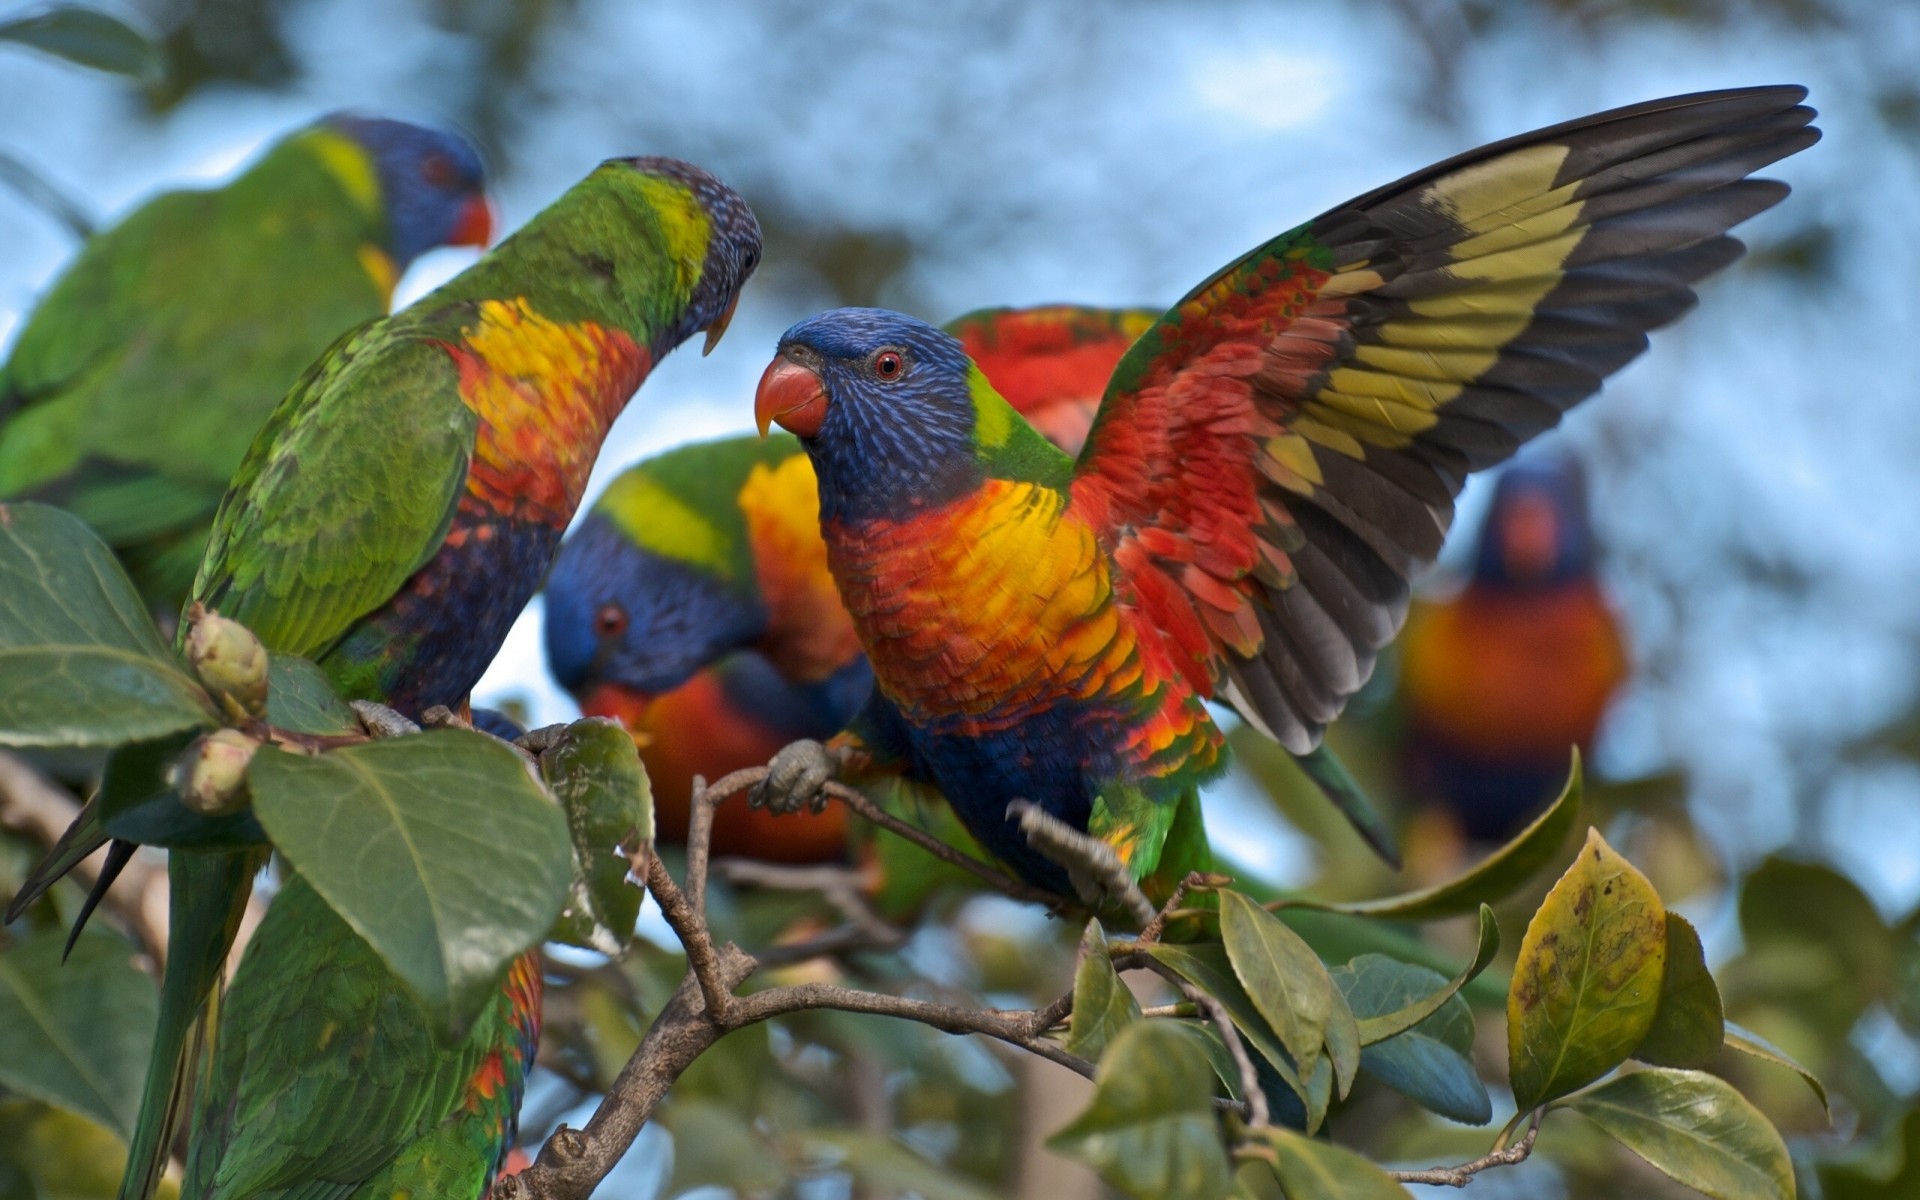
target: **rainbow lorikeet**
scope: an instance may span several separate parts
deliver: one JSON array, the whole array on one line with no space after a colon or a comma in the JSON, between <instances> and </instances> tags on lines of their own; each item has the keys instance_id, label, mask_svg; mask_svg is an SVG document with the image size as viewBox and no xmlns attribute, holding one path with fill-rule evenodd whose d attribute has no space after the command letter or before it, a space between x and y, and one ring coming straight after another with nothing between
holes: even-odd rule
<instances>
[{"instance_id":1,"label":"rainbow lorikeet","mask_svg":"<svg viewBox=\"0 0 1920 1200\"><path fill-rule=\"evenodd\" d=\"M1695 301L1690 284L1737 259L1743 248L1724 231L1781 200L1786 186L1745 177L1817 140L1797 86L1682 96L1619 109L1480 148L1358 198L1256 248L1200 284L1138 341L1117 366L1079 458L1062 455L1009 408L950 335L895 312L847 308L802 321L785 334L757 392L757 417L800 435L816 470L828 560L877 678L871 703L841 740L839 761L805 743L784 754L760 799L783 808L811 802L831 772L894 770L936 785L977 839L1029 881L1062 894L1110 894L1096 871L1069 871L1030 844L1008 806L1022 799L1107 847L1136 878L1189 866L1163 846L1191 847L1198 787L1225 768L1226 744L1203 702L1216 695L1318 772L1324 790L1352 810L1351 786L1327 772L1320 739L1402 622L1410 574L1437 554L1465 475L1507 457L1646 347L1646 331L1673 320Z\"/></svg>"},{"instance_id":2,"label":"rainbow lorikeet","mask_svg":"<svg viewBox=\"0 0 1920 1200\"><path fill-rule=\"evenodd\" d=\"M1401 688L1406 710L1409 765L1414 794L1441 802L1468 838L1496 841L1512 834L1555 793L1565 777L1569 745L1588 749L1612 695L1627 677L1629 666L1621 630L1596 577L1594 541L1583 476L1576 459L1536 455L1503 471L1478 538L1471 577L1460 593L1438 602L1414 605L1403 635Z\"/></svg>"},{"instance_id":3,"label":"rainbow lorikeet","mask_svg":"<svg viewBox=\"0 0 1920 1200\"><path fill-rule=\"evenodd\" d=\"M273 146L236 179L216 189L164 193L91 239L28 318L0 375L0 498L41 500L73 510L115 547L155 612L180 612L218 503L258 429L306 368L343 332L387 311L396 277L420 254L438 245L485 245L492 230L480 156L463 136L404 123L342 114L331 116Z\"/></svg>"},{"instance_id":4,"label":"rainbow lorikeet","mask_svg":"<svg viewBox=\"0 0 1920 1200\"><path fill-rule=\"evenodd\" d=\"M546 649L550 668L588 714L618 717L634 732L655 790L657 830L665 841L685 841L692 777L718 778L736 769L760 765L796 738L825 738L843 727L866 700L872 676L826 564L813 470L796 439L740 437L680 448L634 465L612 482L560 552L546 590ZM1151 310L1049 306L975 311L947 325L1013 406L1068 452L1078 450L1112 366L1159 314ZM714 852L794 863L831 861L846 853L844 809L782 818L741 804L715 811Z\"/></svg>"},{"instance_id":5,"label":"rainbow lorikeet","mask_svg":"<svg viewBox=\"0 0 1920 1200\"><path fill-rule=\"evenodd\" d=\"M716 342L760 253L758 224L742 199L701 170L669 158L611 159L470 269L410 307L341 339L289 394L256 439L220 508L192 595L252 629L270 649L314 659L347 697L382 701L408 714L463 702L545 573L609 426L660 358L701 328ZM339 922L327 923L312 892L300 887L270 910L227 1003L237 1019L285 1003L253 989L304 991L321 964L332 964L367 994L348 1012L318 1011L283 1033L217 1041L212 1076L225 1090L207 1094L189 1151L190 1194L207 1197L348 1197L419 1166L419 1155L450 1162L452 1143L473 1148L460 1171L415 1194L478 1197L506 1149L511 1126L496 1119L518 1101L482 1104L448 1083L518 1087L537 1020L538 968L523 960L464 1046L444 1051L410 1032L411 1012L398 984ZM121 1200L150 1196L187 1078L189 1035L205 1011L262 850L175 852L169 953L155 1050ZM337 1022L373 1014L379 1023L349 1038ZM472 1073L498 1052L506 1075Z\"/></svg>"}]
</instances>

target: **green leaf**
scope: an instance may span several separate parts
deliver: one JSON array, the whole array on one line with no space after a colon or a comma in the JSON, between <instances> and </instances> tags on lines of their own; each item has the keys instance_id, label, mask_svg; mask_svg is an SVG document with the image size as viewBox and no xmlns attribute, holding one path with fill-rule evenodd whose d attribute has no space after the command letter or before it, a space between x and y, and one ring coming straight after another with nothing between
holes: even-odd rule
<instances>
[{"instance_id":1,"label":"green leaf","mask_svg":"<svg viewBox=\"0 0 1920 1200\"><path fill-rule=\"evenodd\" d=\"M134 964L130 946L118 936L90 928L82 932L64 966L61 961L63 938L52 930L26 938L0 953L0 1029L5 1030L6 1052L0 1055L0 1085L75 1111L128 1138L133 1125L157 1016L157 990L151 978Z\"/></svg>"},{"instance_id":2,"label":"green leaf","mask_svg":"<svg viewBox=\"0 0 1920 1200\"><path fill-rule=\"evenodd\" d=\"M801 1150L809 1159L822 1160L832 1169L846 1171L865 1191L880 1195L916 1195L922 1200L994 1200L998 1194L925 1158L891 1138L881 1135L848 1131L813 1130L797 1136Z\"/></svg>"},{"instance_id":3,"label":"green leaf","mask_svg":"<svg viewBox=\"0 0 1920 1200\"><path fill-rule=\"evenodd\" d=\"M1361 1055L1361 1069L1426 1108L1446 1118L1468 1124L1486 1124L1492 1117L1491 1099L1471 1060L1475 1031L1471 1009L1457 992L1447 993L1451 983L1437 971L1370 953L1330 972L1365 1029L1367 1021L1407 1010L1439 992L1446 994L1435 1010L1404 1031L1365 1048Z\"/></svg>"},{"instance_id":4,"label":"green leaf","mask_svg":"<svg viewBox=\"0 0 1920 1200\"><path fill-rule=\"evenodd\" d=\"M1509 1070L1517 1107L1522 1113L1595 1080L1623 1062L1648 1034L1657 1009L1666 951L1665 909L1645 877L1610 848L1592 829L1578 857L1550 891L1529 924L1518 953L1508 1000Z\"/></svg>"},{"instance_id":5,"label":"green leaf","mask_svg":"<svg viewBox=\"0 0 1920 1200\"><path fill-rule=\"evenodd\" d=\"M1326 1043L1326 1032L1337 994L1321 961L1297 934L1245 895L1232 891L1220 892L1222 937L1232 969L1255 1006L1276 1034L1296 1065L1311 1064Z\"/></svg>"},{"instance_id":6,"label":"green leaf","mask_svg":"<svg viewBox=\"0 0 1920 1200\"><path fill-rule=\"evenodd\" d=\"M215 724L210 700L173 658L127 577L107 547L82 521L60 510L33 503L0 504L0 746L112 745Z\"/></svg>"},{"instance_id":7,"label":"green leaf","mask_svg":"<svg viewBox=\"0 0 1920 1200\"><path fill-rule=\"evenodd\" d=\"M259 845L267 839L250 809L222 816L206 816L184 806L170 776L175 764L195 740L196 733L186 732L121 746L109 752L97 798L102 825L111 836L139 844L172 848L233 848Z\"/></svg>"},{"instance_id":8,"label":"green leaf","mask_svg":"<svg viewBox=\"0 0 1920 1200\"><path fill-rule=\"evenodd\" d=\"M1576 751L1567 785L1553 804L1517 836L1458 879L1426 889L1369 901L1341 903L1290 899L1284 903L1309 906L1346 914L1423 921L1463 915L1512 894L1552 862L1578 823L1582 792L1581 764Z\"/></svg>"},{"instance_id":9,"label":"green leaf","mask_svg":"<svg viewBox=\"0 0 1920 1200\"><path fill-rule=\"evenodd\" d=\"M1203 1048L1190 1032L1169 1022L1141 1022L1123 1031L1104 1056L1096 1074L1094 1099L1083 1113L1047 1141L1049 1146L1089 1164L1113 1187L1142 1200L1218 1200L1230 1187L1229 1166L1213 1109L1213 1073Z\"/></svg>"},{"instance_id":10,"label":"green leaf","mask_svg":"<svg viewBox=\"0 0 1920 1200\"><path fill-rule=\"evenodd\" d=\"M1328 976L1330 1012L1326 1030L1326 1050L1340 1098L1346 1098L1358 1073L1363 1045L1358 1022L1340 990Z\"/></svg>"},{"instance_id":11,"label":"green leaf","mask_svg":"<svg viewBox=\"0 0 1920 1200\"><path fill-rule=\"evenodd\" d=\"M720 1187L746 1197L774 1193L787 1181L787 1171L744 1115L731 1107L707 1100L677 1099L662 1108L660 1119L673 1136L672 1169L662 1195L670 1197L704 1187Z\"/></svg>"},{"instance_id":12,"label":"green leaf","mask_svg":"<svg viewBox=\"0 0 1920 1200\"><path fill-rule=\"evenodd\" d=\"M1632 1056L1646 1063L1671 1067L1696 1068L1706 1066L1720 1052L1724 1039L1724 1015L1719 991L1708 970L1698 933L1682 916L1669 912L1666 916L1666 957L1659 1001L1652 1027Z\"/></svg>"},{"instance_id":13,"label":"green leaf","mask_svg":"<svg viewBox=\"0 0 1920 1200\"><path fill-rule=\"evenodd\" d=\"M414 992L450 1037L459 1037L492 996L507 965L550 932L567 896L570 852L566 820L509 748L482 733L435 729L424 734L362 744L310 757L266 747L255 755L247 775L255 813L278 850Z\"/></svg>"},{"instance_id":14,"label":"green leaf","mask_svg":"<svg viewBox=\"0 0 1920 1200\"><path fill-rule=\"evenodd\" d=\"M1066 1046L1073 1053L1096 1063L1115 1038L1126 1028L1141 1019L1141 1011L1132 993L1120 979L1113 967L1104 931L1099 922L1090 921L1083 935L1075 977L1072 1008Z\"/></svg>"},{"instance_id":15,"label":"green leaf","mask_svg":"<svg viewBox=\"0 0 1920 1200\"><path fill-rule=\"evenodd\" d=\"M1150 955L1220 1002L1227 1012L1232 1023L1252 1050L1265 1060L1292 1090L1304 1100L1305 1088L1293 1066L1292 1061L1272 1029L1234 975L1223 947L1211 945L1184 945L1156 944L1145 948Z\"/></svg>"},{"instance_id":16,"label":"green leaf","mask_svg":"<svg viewBox=\"0 0 1920 1200\"><path fill-rule=\"evenodd\" d=\"M1830 1121L1831 1106L1827 1091L1819 1078L1790 1055L1756 1033L1727 1021L1724 1030L1724 1044L1727 1048L1796 1072L1815 1093Z\"/></svg>"},{"instance_id":17,"label":"green leaf","mask_svg":"<svg viewBox=\"0 0 1920 1200\"><path fill-rule=\"evenodd\" d=\"M1408 1192L1379 1167L1352 1151L1281 1128L1266 1128L1249 1134L1262 1158L1270 1154L1271 1169L1289 1200L1407 1200Z\"/></svg>"},{"instance_id":18,"label":"green leaf","mask_svg":"<svg viewBox=\"0 0 1920 1200\"><path fill-rule=\"evenodd\" d=\"M1784 1141L1768 1120L1729 1084L1714 1076L1696 1071L1650 1068L1625 1075L1565 1102L1675 1181L1718 1200L1791 1200L1795 1193L1793 1169Z\"/></svg>"},{"instance_id":19,"label":"green leaf","mask_svg":"<svg viewBox=\"0 0 1920 1200\"><path fill-rule=\"evenodd\" d=\"M1408 1002L1401 1008L1362 1019L1359 1024L1360 1039L1363 1045L1372 1045L1413 1027L1437 1011L1486 968L1498 951L1500 942L1497 922L1490 907L1481 905L1477 948L1473 959L1461 973L1427 995Z\"/></svg>"},{"instance_id":20,"label":"green leaf","mask_svg":"<svg viewBox=\"0 0 1920 1200\"><path fill-rule=\"evenodd\" d=\"M297 656L269 652L267 719L274 727L292 732L326 736L360 733L361 726L356 716L318 666Z\"/></svg>"},{"instance_id":21,"label":"green leaf","mask_svg":"<svg viewBox=\"0 0 1920 1200\"><path fill-rule=\"evenodd\" d=\"M554 937L571 944L609 954L621 954L632 939L643 896L642 889L628 881L630 866L628 853L653 839L653 814L650 784L630 734L616 722L603 717L572 722L560 741L540 755L542 777L566 815L572 847L571 894Z\"/></svg>"},{"instance_id":22,"label":"green leaf","mask_svg":"<svg viewBox=\"0 0 1920 1200\"><path fill-rule=\"evenodd\" d=\"M152 82L161 78L165 64L159 47L146 35L117 19L99 11L71 6L61 6L36 15L0 23L0 40L16 42L86 67Z\"/></svg>"}]
</instances>

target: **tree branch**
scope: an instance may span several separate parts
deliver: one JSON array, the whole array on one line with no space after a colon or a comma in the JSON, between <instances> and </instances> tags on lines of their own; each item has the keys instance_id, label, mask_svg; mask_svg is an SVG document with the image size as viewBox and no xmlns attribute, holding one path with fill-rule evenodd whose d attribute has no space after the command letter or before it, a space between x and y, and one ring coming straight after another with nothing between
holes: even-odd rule
<instances>
[{"instance_id":1,"label":"tree branch","mask_svg":"<svg viewBox=\"0 0 1920 1200\"><path fill-rule=\"evenodd\" d=\"M1387 1171L1388 1176L1399 1182L1463 1188L1479 1173L1497 1167L1514 1165L1524 1161L1530 1156L1536 1140L1541 1118L1541 1110L1535 1110L1523 1139L1510 1147L1495 1149L1478 1159L1453 1167L1442 1167L1410 1171Z\"/></svg>"}]
</instances>

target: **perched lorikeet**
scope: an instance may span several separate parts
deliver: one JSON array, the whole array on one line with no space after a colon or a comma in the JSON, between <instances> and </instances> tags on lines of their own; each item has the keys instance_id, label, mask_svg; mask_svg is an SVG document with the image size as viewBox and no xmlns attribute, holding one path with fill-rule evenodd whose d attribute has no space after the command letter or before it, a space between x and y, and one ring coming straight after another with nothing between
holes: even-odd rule
<instances>
[{"instance_id":1,"label":"perched lorikeet","mask_svg":"<svg viewBox=\"0 0 1920 1200\"><path fill-rule=\"evenodd\" d=\"M1436 555L1465 475L1507 457L1647 346L1646 331L1673 320L1695 301L1690 284L1735 260L1743 248L1724 231L1781 200L1787 187L1745 176L1816 141L1800 87L1774 87L1683 96L1612 111L1480 148L1358 198L1255 249L1203 282L1138 341L1118 365L1079 459L1062 455L1013 412L949 334L894 312L845 308L790 328L758 389L757 416L800 435L816 468L828 561L877 677L873 700L843 738L846 771L896 770L938 786L977 839L1031 882L1065 894L1090 889L1027 842L1008 802L1023 799L1108 846L1136 877L1187 864L1162 861L1165 843L1186 845L1197 788L1225 768L1225 742L1202 702L1216 695L1309 764L1327 725L1362 684L1405 613L1409 574ZM800 744L781 762L762 799L783 807L811 801L836 763ZM1320 761L1321 786L1351 806L1350 788Z\"/></svg>"},{"instance_id":2,"label":"perched lorikeet","mask_svg":"<svg viewBox=\"0 0 1920 1200\"><path fill-rule=\"evenodd\" d=\"M692 777L714 780L736 769L760 765L796 738L824 739L843 727L865 701L872 677L826 564L813 470L796 439L743 437L684 447L639 463L615 479L559 553L545 593L548 665L588 715L617 716L633 731L654 786L657 828L664 841L685 841ZM974 311L948 325L1008 401L1065 451L1078 450L1108 375L1132 341L1153 324L1157 311L1052 306ZM718 808L712 836L715 853L789 862L821 862L842 858L846 849L844 809L782 817L740 804Z\"/></svg>"},{"instance_id":3,"label":"perched lorikeet","mask_svg":"<svg viewBox=\"0 0 1920 1200\"><path fill-rule=\"evenodd\" d=\"M1441 802L1468 838L1499 841L1517 830L1558 789L1566 774L1570 745L1586 749L1629 666L1621 631L1595 574L1595 549L1583 476L1576 459L1540 455L1514 464L1502 473L1478 540L1471 578L1461 592L1440 602L1414 605L1403 636L1401 685L1407 717L1409 772L1414 796Z\"/></svg>"},{"instance_id":4,"label":"perched lorikeet","mask_svg":"<svg viewBox=\"0 0 1920 1200\"><path fill-rule=\"evenodd\" d=\"M217 505L256 432L305 369L343 332L387 311L396 277L422 252L446 244L485 245L491 232L480 157L460 135L380 119L335 114L273 146L235 180L215 189L164 193L90 240L26 322L0 375L0 498L44 500L67 508L91 524L121 555L152 608L170 617L181 609Z\"/></svg>"},{"instance_id":5,"label":"perched lorikeet","mask_svg":"<svg viewBox=\"0 0 1920 1200\"><path fill-rule=\"evenodd\" d=\"M466 272L410 307L341 339L285 399L256 439L221 506L193 590L195 599L250 627L270 649L316 660L347 697L380 700L407 713L463 702L545 573L609 426L658 360L701 328L716 342L760 253L758 226L743 200L703 171L672 159L611 159ZM442 1103L465 1086L517 1086L537 1021L538 969L523 961L465 1046L447 1052L398 1029L409 1021L398 983L301 889L271 911L255 943L267 964L244 971L228 1002L236 1015L272 1011L279 1000L251 994L251 987L305 992L320 964L336 964L372 997L340 1021L378 1009L380 1024L349 1037L329 1010L280 1035L218 1042L213 1078L243 1084L208 1096L188 1162L191 1195L223 1198L368 1196L378 1173L428 1154L439 1163L459 1147L477 1147L484 1173L462 1172L415 1194L476 1197L507 1149L497 1103ZM188 1067L183 1054L218 975L261 851L174 853L169 952L158 1038L121 1200L144 1200L157 1179ZM506 1075L473 1075L475 1056L508 1055ZM260 1129L252 1112L275 1111L278 1128ZM310 940L321 925L337 931L333 940Z\"/></svg>"}]
</instances>

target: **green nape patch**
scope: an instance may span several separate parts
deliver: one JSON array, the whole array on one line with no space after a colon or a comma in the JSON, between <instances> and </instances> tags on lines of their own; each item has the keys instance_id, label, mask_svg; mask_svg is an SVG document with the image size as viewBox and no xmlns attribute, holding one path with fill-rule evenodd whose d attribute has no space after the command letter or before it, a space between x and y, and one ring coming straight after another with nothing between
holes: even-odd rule
<instances>
[{"instance_id":1,"label":"green nape patch","mask_svg":"<svg viewBox=\"0 0 1920 1200\"><path fill-rule=\"evenodd\" d=\"M968 365L968 389L975 412L975 451L987 474L992 478L1039 483L1064 490L1071 483L1074 461L1040 434L997 392L977 364Z\"/></svg>"},{"instance_id":2,"label":"green nape patch","mask_svg":"<svg viewBox=\"0 0 1920 1200\"><path fill-rule=\"evenodd\" d=\"M661 556L709 570L725 581L750 581L754 576L751 545L738 498L752 470L759 465L773 466L803 452L797 440L785 434L763 439L748 435L686 445L643 461L618 475L594 504L594 511L605 513L635 545Z\"/></svg>"}]
</instances>

